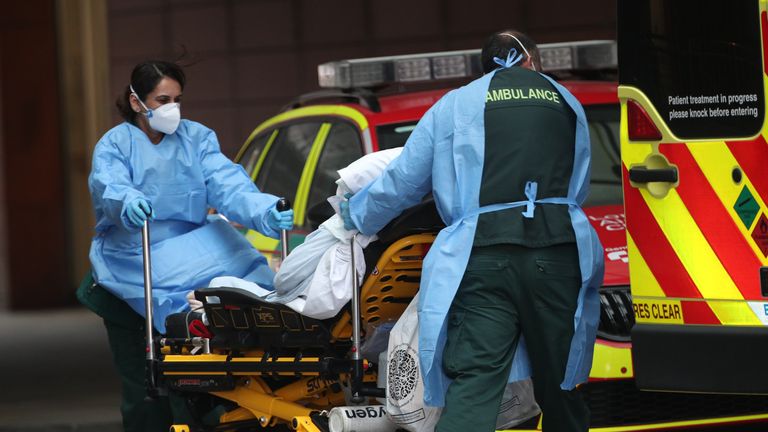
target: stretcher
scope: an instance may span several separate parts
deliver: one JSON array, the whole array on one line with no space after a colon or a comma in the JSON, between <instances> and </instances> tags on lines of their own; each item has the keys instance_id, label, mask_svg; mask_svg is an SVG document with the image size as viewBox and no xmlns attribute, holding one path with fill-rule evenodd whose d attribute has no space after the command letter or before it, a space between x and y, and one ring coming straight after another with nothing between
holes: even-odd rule
<instances>
[{"instance_id":1,"label":"stretcher","mask_svg":"<svg viewBox=\"0 0 768 432\"><path fill-rule=\"evenodd\" d=\"M366 259L367 269L361 288L353 287L352 302L331 319L319 320L300 315L285 305L269 303L245 290L224 287L195 290L195 296L204 306L207 324L203 326L199 313L191 312L171 315L166 319L167 333L161 336L152 333L152 293L148 225L143 226L144 265L147 330L147 386L150 397L169 391L182 395L191 409L193 422L173 425L170 431L279 430L291 429L299 431L314 432L328 431L328 411L334 407L369 403L385 396L385 390L377 385L377 359L364 357L361 347L366 338L366 328L398 319L418 290L423 260L442 224L432 202L426 202L406 212L378 234L380 239L365 250L365 256L352 255L353 259ZM354 273L351 281L360 280Z\"/></svg>"}]
</instances>

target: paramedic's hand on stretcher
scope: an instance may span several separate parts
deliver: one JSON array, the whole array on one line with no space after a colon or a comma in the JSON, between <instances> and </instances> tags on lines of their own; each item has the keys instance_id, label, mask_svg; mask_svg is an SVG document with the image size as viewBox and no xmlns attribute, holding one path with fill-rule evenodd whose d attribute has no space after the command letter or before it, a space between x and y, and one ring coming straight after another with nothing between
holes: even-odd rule
<instances>
[{"instance_id":1,"label":"paramedic's hand on stretcher","mask_svg":"<svg viewBox=\"0 0 768 432\"><path fill-rule=\"evenodd\" d=\"M357 229L354 224L351 218L348 199L351 198L352 194L348 193L344 195L345 200L341 201L339 205L340 209L341 216L343 220L345 229L350 230L355 230Z\"/></svg>"},{"instance_id":2,"label":"paramedic's hand on stretcher","mask_svg":"<svg viewBox=\"0 0 768 432\"><path fill-rule=\"evenodd\" d=\"M294 217L292 209L284 211L278 211L276 207L273 207L270 211L267 221L268 225L272 228L277 231L284 230L289 230L293 228L293 219Z\"/></svg>"},{"instance_id":3,"label":"paramedic's hand on stretcher","mask_svg":"<svg viewBox=\"0 0 768 432\"><path fill-rule=\"evenodd\" d=\"M137 198L129 203L126 210L126 217L129 219L130 223L136 227L142 227L145 220L151 220L155 217L153 211L149 203L144 198Z\"/></svg>"}]
</instances>

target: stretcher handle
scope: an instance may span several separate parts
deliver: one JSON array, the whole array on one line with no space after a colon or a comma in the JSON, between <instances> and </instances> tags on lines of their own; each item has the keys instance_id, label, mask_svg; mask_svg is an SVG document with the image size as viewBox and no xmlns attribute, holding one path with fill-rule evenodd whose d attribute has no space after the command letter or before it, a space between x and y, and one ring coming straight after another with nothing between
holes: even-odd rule
<instances>
[{"instance_id":1,"label":"stretcher handle","mask_svg":"<svg viewBox=\"0 0 768 432\"><path fill-rule=\"evenodd\" d=\"M289 253L288 242L288 230L280 230L281 247L281 262L285 260ZM280 198L276 205L276 209L280 212L290 210L291 206L290 200L286 198Z\"/></svg>"},{"instance_id":2,"label":"stretcher handle","mask_svg":"<svg viewBox=\"0 0 768 432\"><path fill-rule=\"evenodd\" d=\"M153 303L152 284L151 277L149 221L145 220L142 226L142 243L143 263L144 285L145 310L146 352L146 384L147 396L150 398L156 398L158 394L157 389L157 360L155 354L155 345L153 337Z\"/></svg>"},{"instance_id":3,"label":"stretcher handle","mask_svg":"<svg viewBox=\"0 0 768 432\"><path fill-rule=\"evenodd\" d=\"M355 247L357 234L353 234L350 243L350 249L352 280L352 293L351 304L352 326L352 360L353 366L351 383L352 401L356 403L361 403L364 399L362 392L363 368L363 359L361 351L361 322L360 295L358 283L358 274L356 266Z\"/></svg>"}]
</instances>

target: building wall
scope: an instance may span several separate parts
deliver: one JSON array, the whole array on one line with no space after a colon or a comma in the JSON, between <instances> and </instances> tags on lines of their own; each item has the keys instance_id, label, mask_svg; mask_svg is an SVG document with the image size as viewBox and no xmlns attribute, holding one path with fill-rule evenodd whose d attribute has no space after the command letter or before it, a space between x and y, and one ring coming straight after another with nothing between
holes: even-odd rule
<instances>
[{"instance_id":1,"label":"building wall","mask_svg":"<svg viewBox=\"0 0 768 432\"><path fill-rule=\"evenodd\" d=\"M66 202L67 228L67 266L70 270L70 279L65 290L71 294L73 287L78 286L90 269L88 257L91 240L94 233L95 217L87 184L94 144L113 122L109 107L109 96L107 48L107 0L55 0L59 72L58 86L61 97L59 120L63 126L60 136L64 182L67 186Z\"/></svg>"},{"instance_id":2,"label":"building wall","mask_svg":"<svg viewBox=\"0 0 768 432\"><path fill-rule=\"evenodd\" d=\"M3 114L3 85L0 84L0 311L8 309L10 292L9 283L9 264L8 253L6 213L6 192L4 163ZM3 83L3 57L0 53L0 83Z\"/></svg>"},{"instance_id":3,"label":"building wall","mask_svg":"<svg viewBox=\"0 0 768 432\"><path fill-rule=\"evenodd\" d=\"M175 59L185 48L189 56L181 62L194 63L187 68L188 82L182 107L183 117L203 122L218 133L224 152L232 157L255 126L300 93L317 89L316 65L320 63L338 59L459 49L479 48L486 36L497 30L512 27L528 32L538 43L615 37L615 2L611 0L562 1L456 0L109 0L108 29L111 73L110 78L111 93L115 98L126 86L133 66L144 59L153 58ZM115 122L120 120L113 109Z\"/></svg>"},{"instance_id":4,"label":"building wall","mask_svg":"<svg viewBox=\"0 0 768 432\"><path fill-rule=\"evenodd\" d=\"M75 304L74 289L88 269L87 250L93 231L93 217L86 186L92 148L99 136L119 120L113 101L127 85L134 64L152 57L173 60L186 51L180 62L187 65L188 81L182 111L184 117L202 122L218 132L224 153L232 157L253 128L301 93L317 89L316 67L319 63L347 58L478 48L489 33L509 27L525 31L540 43L615 37L615 4L613 0L586 0L579 2L544 0L61 0L28 0L8 3L0 17L0 309L52 307Z\"/></svg>"},{"instance_id":5,"label":"building wall","mask_svg":"<svg viewBox=\"0 0 768 432\"><path fill-rule=\"evenodd\" d=\"M70 269L67 265L66 187L62 164L60 135L61 129L57 75L58 67L54 3L50 0L29 0L22 2L7 2L0 17L0 73L2 77L0 95L1 114L0 127L2 187L1 224L0 251L0 270L7 269L0 277L5 279L0 288L6 287L5 297L9 306L16 309L51 307L70 302L71 293L65 290L70 276Z\"/></svg>"}]
</instances>

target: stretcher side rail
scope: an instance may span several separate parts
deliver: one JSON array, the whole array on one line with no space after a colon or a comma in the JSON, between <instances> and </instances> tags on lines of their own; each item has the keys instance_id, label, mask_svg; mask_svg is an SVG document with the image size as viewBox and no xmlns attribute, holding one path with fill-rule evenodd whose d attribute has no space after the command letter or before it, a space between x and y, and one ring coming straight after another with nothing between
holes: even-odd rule
<instances>
[{"instance_id":1,"label":"stretcher side rail","mask_svg":"<svg viewBox=\"0 0 768 432\"><path fill-rule=\"evenodd\" d=\"M209 322L208 328L213 335L211 346L233 349L262 348L280 347L285 348L316 348L331 352L329 323L302 315L283 304L267 302L246 290L229 287L218 287L195 291L196 298L203 303Z\"/></svg>"},{"instance_id":2,"label":"stretcher side rail","mask_svg":"<svg viewBox=\"0 0 768 432\"><path fill-rule=\"evenodd\" d=\"M160 368L162 373L167 376L192 372L206 374L257 375L276 375L293 376L297 374L304 375L338 375L349 371L351 363L348 359L341 358L293 357L271 357L257 358L222 356L213 355L210 359L204 358L200 361L189 361L189 356L182 355L178 356L169 355L164 358Z\"/></svg>"}]
</instances>

